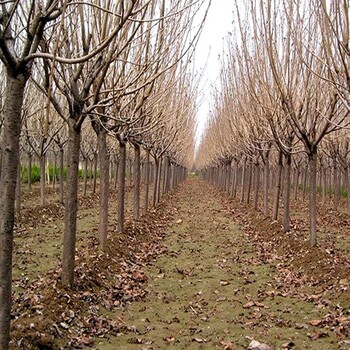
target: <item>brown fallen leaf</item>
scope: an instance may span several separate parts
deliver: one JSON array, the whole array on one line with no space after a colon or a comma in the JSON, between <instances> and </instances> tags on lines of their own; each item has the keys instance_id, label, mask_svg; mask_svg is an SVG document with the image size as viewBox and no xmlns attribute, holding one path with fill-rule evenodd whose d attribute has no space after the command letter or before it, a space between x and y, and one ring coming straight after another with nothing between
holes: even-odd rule
<instances>
[{"instance_id":1,"label":"brown fallen leaf","mask_svg":"<svg viewBox=\"0 0 350 350\"><path fill-rule=\"evenodd\" d=\"M349 324L350 322L350 317L340 317L338 320L339 323L342 324Z\"/></svg>"},{"instance_id":2,"label":"brown fallen leaf","mask_svg":"<svg viewBox=\"0 0 350 350\"><path fill-rule=\"evenodd\" d=\"M229 285L229 282L225 280L220 280L220 282L221 286L225 286Z\"/></svg>"},{"instance_id":3,"label":"brown fallen leaf","mask_svg":"<svg viewBox=\"0 0 350 350\"><path fill-rule=\"evenodd\" d=\"M248 347L248 350L271 350L271 347L264 343L261 343L257 341L253 340L252 340Z\"/></svg>"},{"instance_id":4,"label":"brown fallen leaf","mask_svg":"<svg viewBox=\"0 0 350 350\"><path fill-rule=\"evenodd\" d=\"M175 338L171 336L169 337L164 338L164 340L170 343L175 341Z\"/></svg>"},{"instance_id":5,"label":"brown fallen leaf","mask_svg":"<svg viewBox=\"0 0 350 350\"><path fill-rule=\"evenodd\" d=\"M316 327L321 325L322 324L322 320L312 320L309 322L312 326L316 326Z\"/></svg>"},{"instance_id":6,"label":"brown fallen leaf","mask_svg":"<svg viewBox=\"0 0 350 350\"><path fill-rule=\"evenodd\" d=\"M193 337L192 342L202 343L206 343L209 341L206 339L198 338L194 338Z\"/></svg>"},{"instance_id":7,"label":"brown fallen leaf","mask_svg":"<svg viewBox=\"0 0 350 350\"><path fill-rule=\"evenodd\" d=\"M94 340L92 338L84 336L80 337L82 338L78 338L79 342L84 345L87 346L91 345L92 343L93 345Z\"/></svg>"},{"instance_id":8,"label":"brown fallen leaf","mask_svg":"<svg viewBox=\"0 0 350 350\"><path fill-rule=\"evenodd\" d=\"M324 332L317 332L311 335L311 337L312 340L317 340L321 338L324 338L329 336L328 333Z\"/></svg>"},{"instance_id":9,"label":"brown fallen leaf","mask_svg":"<svg viewBox=\"0 0 350 350\"><path fill-rule=\"evenodd\" d=\"M249 302L244 305L243 304L243 308L247 309L248 308L254 307L256 305L254 301L251 301Z\"/></svg>"},{"instance_id":10,"label":"brown fallen leaf","mask_svg":"<svg viewBox=\"0 0 350 350\"><path fill-rule=\"evenodd\" d=\"M234 344L232 342L228 342L220 341L220 346L221 344L224 348L224 350L234 350L235 348L234 349Z\"/></svg>"},{"instance_id":11,"label":"brown fallen leaf","mask_svg":"<svg viewBox=\"0 0 350 350\"><path fill-rule=\"evenodd\" d=\"M265 304L264 304L260 302L255 302L255 306L262 308L265 308Z\"/></svg>"},{"instance_id":12,"label":"brown fallen leaf","mask_svg":"<svg viewBox=\"0 0 350 350\"><path fill-rule=\"evenodd\" d=\"M141 271L134 271L132 274L132 278L137 281L144 282L148 281L147 280L147 276Z\"/></svg>"}]
</instances>

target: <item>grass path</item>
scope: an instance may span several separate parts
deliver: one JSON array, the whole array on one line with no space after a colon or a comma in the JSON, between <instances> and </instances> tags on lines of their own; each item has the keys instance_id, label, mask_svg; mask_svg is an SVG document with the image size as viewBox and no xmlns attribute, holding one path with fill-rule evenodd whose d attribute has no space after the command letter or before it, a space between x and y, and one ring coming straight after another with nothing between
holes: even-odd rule
<instances>
[{"instance_id":1,"label":"grass path","mask_svg":"<svg viewBox=\"0 0 350 350\"><path fill-rule=\"evenodd\" d=\"M96 345L99 350L122 349L165 349L169 348L184 349L246 349L252 339L269 345L274 349L341 349L334 332L318 327L317 321L330 311L325 307L284 293L275 275L277 268L278 260L267 262L257 256L256 251L248 236L237 226L230 213L223 204L221 195L198 179L189 179L176 195L177 203L173 223L164 242L168 252L146 267L148 297L144 301L132 303L127 309L114 313L113 317L124 322L135 330L110 339L97 341ZM316 294L318 290L308 290L309 295Z\"/></svg>"}]
</instances>

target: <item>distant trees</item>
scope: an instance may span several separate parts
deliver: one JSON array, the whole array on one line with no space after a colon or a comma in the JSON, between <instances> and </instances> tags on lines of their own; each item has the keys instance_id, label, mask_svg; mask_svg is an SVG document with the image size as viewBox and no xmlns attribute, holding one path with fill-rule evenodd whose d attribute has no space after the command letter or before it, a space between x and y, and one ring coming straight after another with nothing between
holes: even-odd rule
<instances>
[{"instance_id":1,"label":"distant trees","mask_svg":"<svg viewBox=\"0 0 350 350\"><path fill-rule=\"evenodd\" d=\"M253 1L243 6L237 2L235 23L239 23L236 31L227 40L227 58L222 60L222 76L221 91L214 95L214 110L196 162L205 170L205 176L223 187L223 180L213 180L213 169L219 167L214 178L220 177L232 183L231 195L236 195L237 178L241 179L241 200L249 201L253 178L256 189L260 183L260 169L263 164L264 184L264 200L262 204L265 215L271 215L274 220L278 218L279 200L283 189L284 203L283 225L285 233L290 230L290 201L292 182L293 166L305 169L303 179L298 175L303 172L298 169L293 181L296 190L300 180L308 183L309 195L310 245L317 245L316 209L317 180L322 175L324 182L326 175L319 165L320 151L327 145L329 153L321 151L323 170L325 165L325 158L333 156L335 165L339 162L339 143L331 137L349 125L348 90L348 42L348 2L335 1L329 4L325 1L297 2L268 0L264 2ZM274 174L275 192L273 210L268 209L268 196L271 170ZM231 159L236 159L234 173L228 176L226 162ZM339 194L340 184L338 170L334 170L335 177L334 190ZM344 162L345 185L349 182L346 161ZM258 192L254 190L254 207L257 206ZM298 156L301 152L308 158Z\"/></svg>"}]
</instances>

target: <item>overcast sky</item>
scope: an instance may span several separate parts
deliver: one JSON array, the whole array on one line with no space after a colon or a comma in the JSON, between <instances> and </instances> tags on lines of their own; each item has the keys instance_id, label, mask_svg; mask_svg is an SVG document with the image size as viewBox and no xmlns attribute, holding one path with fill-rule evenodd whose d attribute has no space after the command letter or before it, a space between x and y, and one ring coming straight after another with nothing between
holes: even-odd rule
<instances>
[{"instance_id":1,"label":"overcast sky","mask_svg":"<svg viewBox=\"0 0 350 350\"><path fill-rule=\"evenodd\" d=\"M198 123L197 136L197 143L202 133L209 110L210 85L216 83L219 75L220 66L218 57L222 52L224 44L224 39L232 28L234 1L230 0L212 0L212 2L204 28L197 48L196 57L196 66L199 71L206 65L202 83L202 88L204 92L203 100L197 116Z\"/></svg>"}]
</instances>

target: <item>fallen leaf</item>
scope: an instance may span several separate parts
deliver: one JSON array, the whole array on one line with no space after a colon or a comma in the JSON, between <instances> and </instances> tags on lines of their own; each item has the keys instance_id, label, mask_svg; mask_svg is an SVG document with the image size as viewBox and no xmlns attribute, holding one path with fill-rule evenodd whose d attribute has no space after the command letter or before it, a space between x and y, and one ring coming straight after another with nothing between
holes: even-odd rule
<instances>
[{"instance_id":1,"label":"fallen leaf","mask_svg":"<svg viewBox=\"0 0 350 350\"><path fill-rule=\"evenodd\" d=\"M328 333L324 332L317 332L311 335L311 337L312 340L317 340L321 338L327 337L329 336Z\"/></svg>"},{"instance_id":2,"label":"fallen leaf","mask_svg":"<svg viewBox=\"0 0 350 350\"><path fill-rule=\"evenodd\" d=\"M165 341L170 342L174 342L175 340L175 338L173 337L168 337L164 339Z\"/></svg>"},{"instance_id":3,"label":"fallen leaf","mask_svg":"<svg viewBox=\"0 0 350 350\"><path fill-rule=\"evenodd\" d=\"M209 341L207 339L197 338L193 338L192 340L193 342L202 343L206 343Z\"/></svg>"},{"instance_id":4,"label":"fallen leaf","mask_svg":"<svg viewBox=\"0 0 350 350\"><path fill-rule=\"evenodd\" d=\"M234 344L232 342L228 342L220 341L220 345L224 346L224 350L234 350Z\"/></svg>"},{"instance_id":5,"label":"fallen leaf","mask_svg":"<svg viewBox=\"0 0 350 350\"><path fill-rule=\"evenodd\" d=\"M63 322L62 323L61 321L60 326L65 329L69 329L69 325L67 323Z\"/></svg>"},{"instance_id":6,"label":"fallen leaf","mask_svg":"<svg viewBox=\"0 0 350 350\"><path fill-rule=\"evenodd\" d=\"M259 302L255 302L255 306L262 308L265 308L265 304Z\"/></svg>"},{"instance_id":7,"label":"fallen leaf","mask_svg":"<svg viewBox=\"0 0 350 350\"><path fill-rule=\"evenodd\" d=\"M271 347L266 344L258 342L259 341L252 340L248 347L248 350L271 350Z\"/></svg>"},{"instance_id":8,"label":"fallen leaf","mask_svg":"<svg viewBox=\"0 0 350 350\"><path fill-rule=\"evenodd\" d=\"M316 327L321 325L322 324L322 320L313 320L309 322L312 326L316 326Z\"/></svg>"},{"instance_id":9,"label":"fallen leaf","mask_svg":"<svg viewBox=\"0 0 350 350\"><path fill-rule=\"evenodd\" d=\"M222 302L227 300L227 298L225 297L218 297L220 298L216 299L216 302Z\"/></svg>"},{"instance_id":10,"label":"fallen leaf","mask_svg":"<svg viewBox=\"0 0 350 350\"><path fill-rule=\"evenodd\" d=\"M255 306L255 302L253 301L251 301L249 302L244 305L243 304L243 308L247 309L248 308L254 307Z\"/></svg>"}]
</instances>

